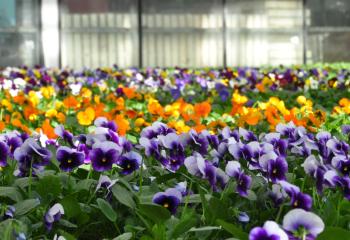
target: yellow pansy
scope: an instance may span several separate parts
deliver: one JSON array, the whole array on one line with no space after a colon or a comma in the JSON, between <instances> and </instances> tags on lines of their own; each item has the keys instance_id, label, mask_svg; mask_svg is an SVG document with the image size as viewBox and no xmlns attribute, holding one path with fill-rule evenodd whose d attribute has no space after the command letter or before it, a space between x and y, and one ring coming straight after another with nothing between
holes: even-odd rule
<instances>
[{"instance_id":1,"label":"yellow pansy","mask_svg":"<svg viewBox=\"0 0 350 240\"><path fill-rule=\"evenodd\" d=\"M12 112L13 108L11 103L7 99L3 99L1 102L1 106L6 108L7 111Z\"/></svg>"},{"instance_id":2,"label":"yellow pansy","mask_svg":"<svg viewBox=\"0 0 350 240\"><path fill-rule=\"evenodd\" d=\"M50 118L56 117L58 112L57 111L56 109L49 109L47 112L46 110L45 117Z\"/></svg>"},{"instance_id":3,"label":"yellow pansy","mask_svg":"<svg viewBox=\"0 0 350 240\"><path fill-rule=\"evenodd\" d=\"M35 107L39 104L40 100L35 91L30 91L28 94L28 99L32 106Z\"/></svg>"},{"instance_id":4,"label":"yellow pansy","mask_svg":"<svg viewBox=\"0 0 350 240\"><path fill-rule=\"evenodd\" d=\"M86 126L91 125L91 124L95 118L95 112L93 108L89 107L84 111L78 112L77 117L79 124L82 125Z\"/></svg>"},{"instance_id":5,"label":"yellow pansy","mask_svg":"<svg viewBox=\"0 0 350 240\"><path fill-rule=\"evenodd\" d=\"M49 99L55 94L55 90L52 86L49 86L45 87L41 87L40 90L42 94L45 97L43 98Z\"/></svg>"}]
</instances>

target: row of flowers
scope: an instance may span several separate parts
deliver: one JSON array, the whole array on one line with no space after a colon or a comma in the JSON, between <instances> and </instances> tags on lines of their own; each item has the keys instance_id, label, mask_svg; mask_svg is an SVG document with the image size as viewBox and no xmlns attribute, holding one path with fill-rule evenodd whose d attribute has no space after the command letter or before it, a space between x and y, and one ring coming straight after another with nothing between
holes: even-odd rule
<instances>
[{"instance_id":1,"label":"row of flowers","mask_svg":"<svg viewBox=\"0 0 350 240\"><path fill-rule=\"evenodd\" d=\"M197 88L207 93L213 90L223 98L227 98L228 92L232 89L240 89L243 91L257 90L263 92L269 89L273 91L282 89L290 90L326 89L330 88L345 89L350 87L350 74L348 65L330 65L328 66L296 66L289 68L282 66L278 68L256 68L246 67L215 69L196 69L178 68L172 69L156 68L136 69L138 68L120 69L116 66L111 68L84 69L81 71L75 71L71 69L50 69L38 66L32 69L26 67L16 68L8 67L0 72L0 80L1 84L4 89L11 89L11 94L16 94L19 89L24 89L26 93L42 86L52 85L61 92L70 91L74 93L84 86L91 86L95 84L101 87L106 85L111 86L119 86L115 83L120 83L125 86L130 87L134 87L140 90L151 92L155 92L159 90L170 93L175 99L181 96L190 95L195 98L196 93L192 92Z\"/></svg>"},{"instance_id":2,"label":"row of flowers","mask_svg":"<svg viewBox=\"0 0 350 240\"><path fill-rule=\"evenodd\" d=\"M53 130L57 125L62 124L73 132L81 132L87 127L92 126L95 119L102 117L112 120L118 125L118 134L123 135L128 133L136 135L144 128L156 121L161 121L176 129L178 133L187 132L192 128L199 132L205 129L215 132L219 129L227 126L234 127L238 126L245 127L260 125L267 130L274 130L277 124L292 121L297 125L307 127L312 131L316 131L326 121L328 116L345 115L350 115L350 100L346 96L349 90L342 90L343 95L336 99L332 98L333 92L326 95L326 99L331 98L328 109L324 107L323 99L305 97L302 92L293 99L288 96L268 96L264 99L257 99L253 96L249 98L249 93L244 93L231 89L227 93L224 100L213 95L202 100L193 102L189 99L181 98L163 103L161 93L152 94L139 89L118 84L117 80L101 80L101 84L81 85L76 89L71 91L61 91L53 80L42 83L38 83L39 87L31 87L34 83L27 79L16 78L12 80L4 79L1 93L0 130L18 130L31 134L35 131L42 131L51 138L57 137ZM196 92L202 90L195 88ZM206 97L208 92L204 92ZM193 87L190 83L188 86Z\"/></svg>"},{"instance_id":3,"label":"row of flowers","mask_svg":"<svg viewBox=\"0 0 350 240\"><path fill-rule=\"evenodd\" d=\"M202 208L204 218L205 196L209 194L209 201L219 194L222 200L229 190L234 197L227 199L229 206L236 206L237 220L228 219L241 227L248 226L249 238L254 240L265 239L315 239L324 229L323 220L313 212L324 216L321 197L334 193L338 194L340 199L350 199L350 154L349 149L350 125L343 125L341 135L336 136L324 131L313 135L302 126L297 126L292 122L276 125L275 132L269 133L258 132L259 136L243 128L232 130L226 126L216 134L205 130L198 132L192 129L187 132L181 133L161 122L155 122L142 130L137 141L132 142L117 133L118 126L113 122L99 116L94 122L95 128L91 133L73 134L60 125L55 128L56 139L51 139L42 133L32 137L25 133L14 132L4 133L0 136L1 167L2 185L9 184L10 174L20 178L27 178L27 193L32 198L31 185L35 179L39 178L50 169L55 169L53 173L66 172L80 180L78 172L87 168L87 179L92 178L95 173L99 180L93 193L105 187L107 194L96 203L100 205L107 204L113 213L111 193L112 186L126 176L132 185L129 190L138 194L138 204L150 201L168 210L176 218L180 207L182 213ZM58 197L48 202L56 204L43 216L47 231L51 234L60 232L53 232L54 226L66 212ZM153 200L142 200L143 194L158 179L167 176L173 182L165 180L159 188L164 190L157 192L151 191ZM261 211L270 211L278 216L266 216L250 208L250 201L259 202ZM5 209L4 220L15 216L16 208L9 203ZM201 195L200 207L195 205L188 200L195 195ZM278 224L282 213L285 213L282 225ZM160 171L156 174L152 171L160 167ZM122 219L119 225L123 226L126 222ZM238 203L245 199L249 201L242 204ZM115 219L106 213L109 219ZM252 227L262 225L265 220L263 227Z\"/></svg>"}]
</instances>

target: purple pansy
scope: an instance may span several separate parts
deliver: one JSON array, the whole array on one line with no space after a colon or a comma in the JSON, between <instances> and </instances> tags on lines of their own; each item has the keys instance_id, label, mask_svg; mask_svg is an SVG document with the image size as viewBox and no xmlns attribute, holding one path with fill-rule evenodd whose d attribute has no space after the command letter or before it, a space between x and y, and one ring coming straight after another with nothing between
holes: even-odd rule
<instances>
[{"instance_id":1,"label":"purple pansy","mask_svg":"<svg viewBox=\"0 0 350 240\"><path fill-rule=\"evenodd\" d=\"M290 198L290 205L294 208L301 208L306 210L310 210L312 206L312 199L309 195L304 193L300 191L299 187L285 181L279 181L279 183L283 189L288 195Z\"/></svg>"},{"instance_id":2,"label":"purple pansy","mask_svg":"<svg viewBox=\"0 0 350 240\"><path fill-rule=\"evenodd\" d=\"M59 221L61 217L64 213L64 210L62 205L58 203L57 203L51 207L45 215L44 218L45 225L47 230L50 231L51 231L52 228L54 223L55 222Z\"/></svg>"},{"instance_id":3,"label":"purple pansy","mask_svg":"<svg viewBox=\"0 0 350 240\"><path fill-rule=\"evenodd\" d=\"M101 188L106 188L108 190L118 181L117 179L113 180L111 180L108 176L102 175L101 174L98 182L98 183L96 187L96 191L97 191Z\"/></svg>"},{"instance_id":4,"label":"purple pansy","mask_svg":"<svg viewBox=\"0 0 350 240\"><path fill-rule=\"evenodd\" d=\"M193 175L201 177L208 180L212 187L215 188L215 186L217 178L216 174L217 172L217 168L210 162L202 157L200 153L194 152L193 156L187 157L184 162L185 165L189 173ZM225 181L224 178L223 181Z\"/></svg>"},{"instance_id":5,"label":"purple pansy","mask_svg":"<svg viewBox=\"0 0 350 240\"><path fill-rule=\"evenodd\" d=\"M288 171L288 164L286 160L285 160L283 156L279 156L274 152L272 151L264 155L259 159L259 163L262 169L266 174L268 179L273 183L275 183L280 180L285 180L286 178L286 174Z\"/></svg>"},{"instance_id":6,"label":"purple pansy","mask_svg":"<svg viewBox=\"0 0 350 240\"><path fill-rule=\"evenodd\" d=\"M113 164L117 163L121 150L119 146L116 143L108 141L104 141L106 142L99 142L94 144L91 151L90 152L90 157L92 166L94 170L100 172L107 171L111 169Z\"/></svg>"},{"instance_id":7,"label":"purple pansy","mask_svg":"<svg viewBox=\"0 0 350 240\"><path fill-rule=\"evenodd\" d=\"M249 234L249 240L289 240L288 236L284 230L280 228L278 224L276 222L272 221L266 221L263 227L256 227L251 230Z\"/></svg>"},{"instance_id":8,"label":"purple pansy","mask_svg":"<svg viewBox=\"0 0 350 240\"><path fill-rule=\"evenodd\" d=\"M349 146L346 142L339 140L335 138L328 140L326 146L336 155L344 155L346 156L348 154Z\"/></svg>"},{"instance_id":9,"label":"purple pansy","mask_svg":"<svg viewBox=\"0 0 350 240\"><path fill-rule=\"evenodd\" d=\"M5 142L1 141L0 142L0 167L5 167L7 164L7 158L10 152L10 151L7 144Z\"/></svg>"},{"instance_id":10,"label":"purple pansy","mask_svg":"<svg viewBox=\"0 0 350 240\"><path fill-rule=\"evenodd\" d=\"M163 154L163 157L161 161L164 166L168 169L172 171L176 171L183 165L185 157L184 147L180 138L176 133L170 133L165 136L164 135L160 136L159 135L160 141L165 148L168 149L169 155Z\"/></svg>"},{"instance_id":11,"label":"purple pansy","mask_svg":"<svg viewBox=\"0 0 350 240\"><path fill-rule=\"evenodd\" d=\"M26 176L30 173L29 172L31 165L34 169L38 170L41 170L43 166L45 166L49 164L52 156L51 152L47 149L43 148L32 138L28 138L21 146L22 147L17 148L14 153L14 157L18 162L18 169L16 173L16 175L21 176ZM35 172L32 173L35 174Z\"/></svg>"},{"instance_id":12,"label":"purple pansy","mask_svg":"<svg viewBox=\"0 0 350 240\"><path fill-rule=\"evenodd\" d=\"M71 145L71 147L74 147L73 138L73 134L66 130L65 129L63 125L59 125L57 126L56 126L54 131L56 135L57 135L63 139L65 141Z\"/></svg>"},{"instance_id":13,"label":"purple pansy","mask_svg":"<svg viewBox=\"0 0 350 240\"><path fill-rule=\"evenodd\" d=\"M347 136L350 137L350 125L343 125L341 128L342 133Z\"/></svg>"},{"instance_id":14,"label":"purple pansy","mask_svg":"<svg viewBox=\"0 0 350 240\"><path fill-rule=\"evenodd\" d=\"M246 196L248 195L247 191L250 189L251 185L251 177L245 174L244 173L241 169L240 163L237 161L229 161L226 166L225 171L228 176L235 178L236 182L237 180L237 185L236 189L238 193L242 196Z\"/></svg>"},{"instance_id":15,"label":"purple pansy","mask_svg":"<svg viewBox=\"0 0 350 240\"><path fill-rule=\"evenodd\" d=\"M293 209L286 214L283 219L283 228L290 233L292 239L310 239L310 240L314 239L323 231L325 226L321 218L312 212L308 212L302 209Z\"/></svg>"},{"instance_id":16,"label":"purple pansy","mask_svg":"<svg viewBox=\"0 0 350 240\"><path fill-rule=\"evenodd\" d=\"M173 214L175 214L178 207L181 202L182 198L182 195L180 191L179 191L175 188L170 188L163 192L159 192L154 195L152 200L153 202L154 203L162 206L167 209Z\"/></svg>"},{"instance_id":17,"label":"purple pansy","mask_svg":"<svg viewBox=\"0 0 350 240\"><path fill-rule=\"evenodd\" d=\"M108 121L107 118L103 117L99 117L95 119L94 124L94 125L98 127L102 127L107 128L115 132L116 132L118 128L115 122L113 121Z\"/></svg>"},{"instance_id":18,"label":"purple pansy","mask_svg":"<svg viewBox=\"0 0 350 240\"><path fill-rule=\"evenodd\" d=\"M57 149L56 156L57 159L60 163L60 168L64 171L69 172L73 170L75 168L83 164L85 159L85 154L82 152L78 152L77 150L64 146L62 146Z\"/></svg>"},{"instance_id":19,"label":"purple pansy","mask_svg":"<svg viewBox=\"0 0 350 240\"><path fill-rule=\"evenodd\" d=\"M119 165L122 169L121 173L125 175L129 174L133 172L139 168L142 162L142 156L136 152L132 151L126 153L121 156L120 157L118 161L118 167Z\"/></svg>"}]
</instances>

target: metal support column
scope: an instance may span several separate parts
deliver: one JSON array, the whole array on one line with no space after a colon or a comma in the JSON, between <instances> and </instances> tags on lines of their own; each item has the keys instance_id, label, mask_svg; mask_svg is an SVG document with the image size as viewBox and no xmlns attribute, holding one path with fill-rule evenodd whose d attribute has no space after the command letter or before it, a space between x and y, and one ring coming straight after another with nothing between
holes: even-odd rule
<instances>
[{"instance_id":1,"label":"metal support column","mask_svg":"<svg viewBox=\"0 0 350 240\"><path fill-rule=\"evenodd\" d=\"M142 27L142 0L138 0L138 51L139 49L138 56L138 62L139 68L142 68L143 66L143 51L142 34L143 36Z\"/></svg>"},{"instance_id":2,"label":"metal support column","mask_svg":"<svg viewBox=\"0 0 350 240\"><path fill-rule=\"evenodd\" d=\"M222 0L222 10L223 10L222 14L223 20L222 24L222 28L223 46L223 65L226 69L227 65L227 40L226 17L226 0Z\"/></svg>"},{"instance_id":3,"label":"metal support column","mask_svg":"<svg viewBox=\"0 0 350 240\"><path fill-rule=\"evenodd\" d=\"M306 18L306 1L308 0L302 0L302 24L302 32L303 50L303 64L307 64L307 34L308 34Z\"/></svg>"}]
</instances>

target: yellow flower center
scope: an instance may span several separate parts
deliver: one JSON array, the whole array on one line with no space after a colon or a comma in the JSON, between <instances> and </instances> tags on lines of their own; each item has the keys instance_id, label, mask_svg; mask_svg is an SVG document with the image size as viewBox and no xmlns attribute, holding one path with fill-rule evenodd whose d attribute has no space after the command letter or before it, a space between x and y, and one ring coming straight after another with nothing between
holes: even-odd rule
<instances>
[{"instance_id":1,"label":"yellow flower center","mask_svg":"<svg viewBox=\"0 0 350 240\"><path fill-rule=\"evenodd\" d=\"M166 209L167 207L168 209L169 205L168 203L164 203L163 205Z\"/></svg>"},{"instance_id":2,"label":"yellow flower center","mask_svg":"<svg viewBox=\"0 0 350 240\"><path fill-rule=\"evenodd\" d=\"M67 160L68 163L72 163L72 160L70 159Z\"/></svg>"},{"instance_id":3,"label":"yellow flower center","mask_svg":"<svg viewBox=\"0 0 350 240\"><path fill-rule=\"evenodd\" d=\"M106 158L102 158L104 159L100 160L104 163L107 161Z\"/></svg>"}]
</instances>

